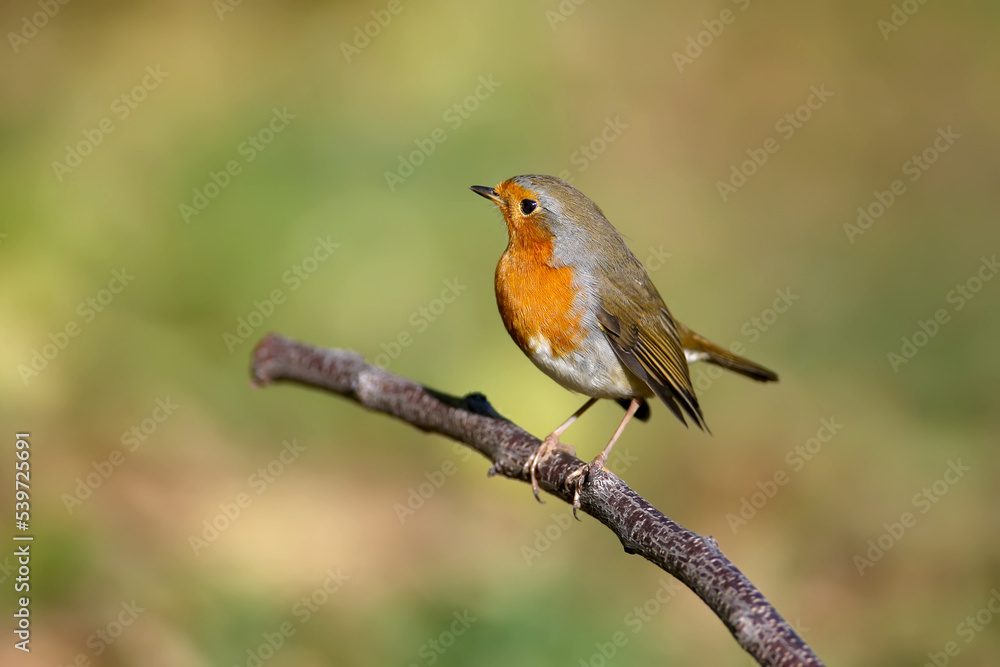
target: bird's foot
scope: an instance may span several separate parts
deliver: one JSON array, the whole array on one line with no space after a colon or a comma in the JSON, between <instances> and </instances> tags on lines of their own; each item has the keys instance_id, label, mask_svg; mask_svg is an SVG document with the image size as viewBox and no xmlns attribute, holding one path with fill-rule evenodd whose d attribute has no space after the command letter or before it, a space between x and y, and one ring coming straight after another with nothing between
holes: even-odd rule
<instances>
[{"instance_id":1,"label":"bird's foot","mask_svg":"<svg viewBox=\"0 0 1000 667\"><path fill-rule=\"evenodd\" d=\"M544 503L539 494L540 489L537 474L538 468L541 462L550 455L554 450L561 450L575 455L575 451L571 446L561 443L557 434L553 433L544 439L536 451L527 461L524 468L524 472L529 474L533 493L538 502Z\"/></svg>"},{"instance_id":2,"label":"bird's foot","mask_svg":"<svg viewBox=\"0 0 1000 667\"><path fill-rule=\"evenodd\" d=\"M574 493L573 500L573 514L575 519L580 520L578 516L577 512L581 507L581 495L584 484L589 480L591 472L596 466L598 470L604 466L596 461L582 464L567 477L567 485L571 487Z\"/></svg>"}]
</instances>

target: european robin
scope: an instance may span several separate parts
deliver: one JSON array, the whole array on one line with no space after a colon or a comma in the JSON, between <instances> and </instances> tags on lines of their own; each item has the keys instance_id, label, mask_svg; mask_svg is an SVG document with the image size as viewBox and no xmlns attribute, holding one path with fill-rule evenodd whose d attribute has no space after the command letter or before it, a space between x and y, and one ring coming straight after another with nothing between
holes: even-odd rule
<instances>
[{"instance_id":1,"label":"european robin","mask_svg":"<svg viewBox=\"0 0 1000 667\"><path fill-rule=\"evenodd\" d=\"M690 379L688 363L704 360L761 382L776 381L778 375L707 340L674 319L646 271L598 206L581 192L558 177L543 175L518 175L494 187L472 186L471 190L493 202L501 210L510 240L498 263L494 280L498 309L509 335L534 364L562 386L591 398L546 438L528 463L534 494L538 497L537 467L555 448L565 448L558 440L571 424L599 399L613 399L627 409L624 417L605 448L590 465L576 472L576 506L586 469L605 464L614 445L633 416L643 420L650 416L646 398L656 395L686 427L685 415L703 430L708 430Z\"/></svg>"}]
</instances>

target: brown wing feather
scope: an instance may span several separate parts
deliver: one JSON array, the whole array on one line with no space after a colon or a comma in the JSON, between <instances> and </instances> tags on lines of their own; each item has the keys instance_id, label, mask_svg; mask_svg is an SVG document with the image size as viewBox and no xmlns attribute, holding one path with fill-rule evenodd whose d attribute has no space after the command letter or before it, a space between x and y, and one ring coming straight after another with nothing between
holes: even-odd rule
<instances>
[{"instance_id":1,"label":"brown wing feather","mask_svg":"<svg viewBox=\"0 0 1000 667\"><path fill-rule=\"evenodd\" d=\"M703 430L708 430L692 386L683 350L672 318L664 305L660 317L646 318L640 323L629 323L602 307L598 313L598 319L616 356L631 372L644 381L682 423L687 424L685 413Z\"/></svg>"}]
</instances>

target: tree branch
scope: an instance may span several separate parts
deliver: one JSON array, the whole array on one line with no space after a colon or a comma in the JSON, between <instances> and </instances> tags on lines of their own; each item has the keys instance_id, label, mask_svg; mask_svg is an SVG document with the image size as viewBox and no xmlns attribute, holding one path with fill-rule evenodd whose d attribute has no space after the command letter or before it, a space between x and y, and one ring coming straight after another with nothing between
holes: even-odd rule
<instances>
[{"instance_id":1,"label":"tree branch","mask_svg":"<svg viewBox=\"0 0 1000 667\"><path fill-rule=\"evenodd\" d=\"M663 515L612 473L602 470L591 472L580 494L581 509L614 531L628 553L641 555L685 584L709 606L730 631L739 644L762 665L820 665L824 664L744 575L720 551L715 540L687 530ZM489 472L529 483L524 466L541 441L498 414L479 392L458 398L432 390L371 365L354 352L313 347L271 333L255 347L251 372L256 387L279 381L289 381L343 395L369 409L390 415L427 432L439 433L471 447L493 462ZM540 488L566 502L573 502L573 489L566 479L584 463L567 452L559 451L543 460L538 472Z\"/></svg>"}]
</instances>

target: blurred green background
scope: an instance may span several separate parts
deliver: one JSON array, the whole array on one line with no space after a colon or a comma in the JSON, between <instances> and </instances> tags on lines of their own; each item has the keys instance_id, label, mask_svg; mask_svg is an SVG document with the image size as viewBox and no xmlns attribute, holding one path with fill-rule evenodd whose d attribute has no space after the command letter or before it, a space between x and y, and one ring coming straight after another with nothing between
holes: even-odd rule
<instances>
[{"instance_id":1,"label":"blurred green background","mask_svg":"<svg viewBox=\"0 0 1000 667\"><path fill-rule=\"evenodd\" d=\"M268 330L382 359L390 370L448 392L483 391L503 414L542 436L582 403L534 368L509 339L497 315L491 280L507 237L498 212L466 188L523 173L561 173L596 201L627 238L678 318L722 344L743 343L747 355L782 374L777 386L694 373L712 436L684 429L659 405L650 424L631 426L616 449L622 478L669 516L718 542L830 665L995 664L1000 653L1000 562L997 386L1000 285L992 259L1000 248L996 7L988 3L760 3L518 2L70 3L44 14L45 2L4 3L0 115L0 415L4 430L0 472L12 480L14 432L31 431L34 650L26 661L4 629L3 664L70 665L744 665L752 663L698 598L645 561L624 555L614 536L592 519L572 523L562 503L535 504L526 485L487 477L483 458L332 397L290 386L250 390L247 368L254 343ZM622 413L611 403L595 409L564 438L588 459L605 443ZM12 559L0 555L5 623L11 625ZM627 640L605 659L616 631Z\"/></svg>"}]
</instances>

